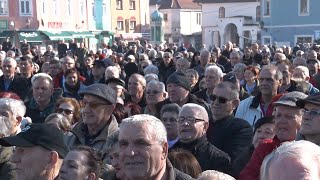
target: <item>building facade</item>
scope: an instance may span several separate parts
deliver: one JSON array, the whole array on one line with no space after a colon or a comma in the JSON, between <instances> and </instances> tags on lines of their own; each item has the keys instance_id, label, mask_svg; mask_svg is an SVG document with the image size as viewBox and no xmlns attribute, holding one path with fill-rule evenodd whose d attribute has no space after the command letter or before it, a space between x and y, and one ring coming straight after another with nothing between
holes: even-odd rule
<instances>
[{"instance_id":1,"label":"building facade","mask_svg":"<svg viewBox=\"0 0 320 180\"><path fill-rule=\"evenodd\" d=\"M262 43L267 44L272 44L276 41L280 45L294 46L298 43L312 43L315 41L320 41L320 23L319 19L320 15L320 11L318 10L320 6L320 0L294 0L296 1L288 0L261 0L261 4L262 18L260 25L261 25L261 39Z\"/></svg>"},{"instance_id":2,"label":"building facade","mask_svg":"<svg viewBox=\"0 0 320 180\"><path fill-rule=\"evenodd\" d=\"M202 9L202 40L204 44L208 47L216 46L220 47L228 41L235 43L241 48L243 48L248 45L259 40L260 38L260 28L259 23L261 19L260 3L259 0L223 0L225 1L217 0L195 0L201 5Z\"/></svg>"}]
</instances>

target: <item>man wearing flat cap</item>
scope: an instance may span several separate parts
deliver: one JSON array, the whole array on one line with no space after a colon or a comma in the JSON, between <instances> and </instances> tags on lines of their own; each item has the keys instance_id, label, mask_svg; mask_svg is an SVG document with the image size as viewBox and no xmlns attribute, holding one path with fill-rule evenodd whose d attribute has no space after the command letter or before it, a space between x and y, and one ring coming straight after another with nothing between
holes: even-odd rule
<instances>
[{"instance_id":1,"label":"man wearing flat cap","mask_svg":"<svg viewBox=\"0 0 320 180\"><path fill-rule=\"evenodd\" d=\"M113 89L114 89L117 95L117 97L121 97L121 99L124 95L125 91L125 82L119 78L108 78L110 79L106 80L106 84Z\"/></svg>"},{"instance_id":2,"label":"man wearing flat cap","mask_svg":"<svg viewBox=\"0 0 320 180\"><path fill-rule=\"evenodd\" d=\"M68 148L64 142L63 135L62 131L53 125L49 124L41 123L34 124L28 125L22 130L23 131L15 136L0 138L0 146L15 146L15 150L12 155L11 162L15 164L16 172L16 180L33 180L37 179L46 180L53 180L57 177L64 158L68 152Z\"/></svg>"},{"instance_id":3,"label":"man wearing flat cap","mask_svg":"<svg viewBox=\"0 0 320 180\"><path fill-rule=\"evenodd\" d=\"M320 145L320 93L315 93L317 94L310 95L305 99L297 100L296 105L302 108L304 112L300 129L300 133L301 137L299 135L297 138L298 140L303 139L314 143L318 145Z\"/></svg>"},{"instance_id":4,"label":"man wearing flat cap","mask_svg":"<svg viewBox=\"0 0 320 180\"><path fill-rule=\"evenodd\" d=\"M202 106L206 109L208 113L210 119L212 116L211 111L209 105L203 100L198 98L194 95L190 93L191 86L190 85L188 80L186 76L183 72L177 71L179 72L175 72L168 77L166 84L167 84L168 97L169 98L161 102L156 105L158 111L159 111L156 115L158 118L160 114L160 111L163 105L171 103L175 103L179 105L181 108L184 104L189 103L193 103L198 104Z\"/></svg>"},{"instance_id":5,"label":"man wearing flat cap","mask_svg":"<svg viewBox=\"0 0 320 180\"><path fill-rule=\"evenodd\" d=\"M245 168L241 171L240 175L239 180L248 180L259 179L260 173L260 168L265 157L278 147L283 143L295 140L301 124L303 112L302 108L296 105L296 102L301 99L306 99L307 95L300 92L294 91L283 95L279 100L273 103L274 109L273 114L275 122L275 131L276 135L273 139L269 139L263 140L260 144L254 151L252 155L251 159Z\"/></svg>"},{"instance_id":6,"label":"man wearing flat cap","mask_svg":"<svg viewBox=\"0 0 320 180\"><path fill-rule=\"evenodd\" d=\"M89 146L102 153L106 142L107 137L117 129L118 125L116 118L112 114L115 108L116 100L117 99L116 92L110 87L104 84L93 84L78 93L83 96L81 117L82 119L71 131L72 135L67 138L67 145L70 147L78 145L84 145Z\"/></svg>"}]
</instances>

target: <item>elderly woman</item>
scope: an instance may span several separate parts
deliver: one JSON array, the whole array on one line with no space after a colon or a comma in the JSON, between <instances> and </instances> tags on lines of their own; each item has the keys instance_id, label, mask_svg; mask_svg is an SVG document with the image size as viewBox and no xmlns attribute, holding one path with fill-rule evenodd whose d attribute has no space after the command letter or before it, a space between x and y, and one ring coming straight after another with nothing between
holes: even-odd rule
<instances>
[{"instance_id":1,"label":"elderly woman","mask_svg":"<svg viewBox=\"0 0 320 180\"><path fill-rule=\"evenodd\" d=\"M85 87L79 79L80 75L76 68L70 68L72 69L67 69L65 73L64 72L65 81L63 90L64 92L62 96L65 97L76 98L74 99L81 100L82 98L82 96L81 96L77 93L85 88Z\"/></svg>"},{"instance_id":2,"label":"elderly woman","mask_svg":"<svg viewBox=\"0 0 320 180\"><path fill-rule=\"evenodd\" d=\"M191 86L191 90L190 93L192 94L199 91L198 81L199 79L199 75L197 71L193 69L188 69L186 72L186 76Z\"/></svg>"},{"instance_id":3,"label":"elderly woman","mask_svg":"<svg viewBox=\"0 0 320 180\"><path fill-rule=\"evenodd\" d=\"M73 125L75 125L78 121L79 123L80 117L80 105L78 101L73 98L60 98L56 103L56 108L55 112L63 115L68 119L70 124Z\"/></svg>"},{"instance_id":4,"label":"elderly woman","mask_svg":"<svg viewBox=\"0 0 320 180\"><path fill-rule=\"evenodd\" d=\"M83 180L87 179L92 180L98 180L100 177L102 170L102 165L101 156L98 152L91 148L86 146L79 146L71 148L71 149L66 156L60 169L59 175L60 179L77 180Z\"/></svg>"},{"instance_id":5,"label":"elderly woman","mask_svg":"<svg viewBox=\"0 0 320 180\"><path fill-rule=\"evenodd\" d=\"M273 119L273 117L264 117L256 121L254 128L254 135L252 140L252 144L247 151L244 151L244 153L239 155L234 161L233 166L233 173L232 173L234 177L238 177L243 168L244 168L249 161L253 153L255 148L264 140L267 139L272 139L275 135L275 123Z\"/></svg>"},{"instance_id":6,"label":"elderly woman","mask_svg":"<svg viewBox=\"0 0 320 180\"><path fill-rule=\"evenodd\" d=\"M144 114L149 114L158 117L156 113L157 113L156 104L160 102L165 100L167 97L167 93L165 90L165 84L159 81L152 80L147 84L145 94L146 92L146 97L147 105L145 109L144 110Z\"/></svg>"}]
</instances>

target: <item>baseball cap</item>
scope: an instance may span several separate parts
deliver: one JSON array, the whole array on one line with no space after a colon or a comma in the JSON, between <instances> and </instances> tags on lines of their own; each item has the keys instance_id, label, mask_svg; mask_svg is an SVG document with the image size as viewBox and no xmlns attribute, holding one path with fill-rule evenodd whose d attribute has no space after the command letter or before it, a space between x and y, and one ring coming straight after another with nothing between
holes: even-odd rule
<instances>
[{"instance_id":1,"label":"baseball cap","mask_svg":"<svg viewBox=\"0 0 320 180\"><path fill-rule=\"evenodd\" d=\"M295 91L291 92L285 94L277 101L273 103L274 106L281 105L283 105L293 107L300 107L296 105L296 102L301 99L305 99L307 96L307 95L301 92Z\"/></svg>"},{"instance_id":2,"label":"baseball cap","mask_svg":"<svg viewBox=\"0 0 320 180\"><path fill-rule=\"evenodd\" d=\"M14 136L8 137L0 138L0 145L5 146L29 147L40 146L48 150L52 151L56 151L59 155L60 157L64 158L70 149L67 146L64 141L64 136L62 131L55 126L51 124L41 123L33 123L35 124L30 124L25 127L20 133Z\"/></svg>"},{"instance_id":3,"label":"baseball cap","mask_svg":"<svg viewBox=\"0 0 320 180\"><path fill-rule=\"evenodd\" d=\"M304 108L305 104L308 103L320 106L320 92L313 94L308 96L307 98L298 100L296 103L297 106L301 108Z\"/></svg>"},{"instance_id":4,"label":"baseball cap","mask_svg":"<svg viewBox=\"0 0 320 180\"><path fill-rule=\"evenodd\" d=\"M104 84L100 84L101 83L97 84L93 84L88 86L82 90L80 90L79 94L83 96L86 95L90 95L95 96L104 100L111 103L112 104L116 104L116 102L117 96L115 91L110 87Z\"/></svg>"}]
</instances>

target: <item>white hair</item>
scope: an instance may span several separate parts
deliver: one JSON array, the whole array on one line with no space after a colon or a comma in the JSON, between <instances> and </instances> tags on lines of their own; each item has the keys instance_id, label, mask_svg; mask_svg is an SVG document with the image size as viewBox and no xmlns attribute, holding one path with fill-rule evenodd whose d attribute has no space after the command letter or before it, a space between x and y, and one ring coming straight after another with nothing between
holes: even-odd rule
<instances>
[{"instance_id":1,"label":"white hair","mask_svg":"<svg viewBox=\"0 0 320 180\"><path fill-rule=\"evenodd\" d=\"M11 131L13 127L13 124L9 122L11 121L7 120L9 119L3 116L0 116L0 137L7 137L11 135Z\"/></svg>"},{"instance_id":2,"label":"white hair","mask_svg":"<svg viewBox=\"0 0 320 180\"><path fill-rule=\"evenodd\" d=\"M223 77L223 73L220 67L219 67L215 65L211 65L211 66L206 67L205 72L205 74L209 72L209 71L213 72L218 75L218 77L219 79Z\"/></svg>"},{"instance_id":3,"label":"white hair","mask_svg":"<svg viewBox=\"0 0 320 180\"><path fill-rule=\"evenodd\" d=\"M293 70L296 71L297 70L302 72L306 77L310 77L309 70L307 67L303 66L298 66Z\"/></svg>"},{"instance_id":4,"label":"white hair","mask_svg":"<svg viewBox=\"0 0 320 180\"><path fill-rule=\"evenodd\" d=\"M152 64L148 65L148 66L144 68L144 73L145 75L150 74L154 74L158 75L159 72L158 67Z\"/></svg>"},{"instance_id":5,"label":"white hair","mask_svg":"<svg viewBox=\"0 0 320 180\"><path fill-rule=\"evenodd\" d=\"M13 68L14 67L17 67L17 61L14 59L10 57L6 57L2 62L2 66L4 62L8 62L12 63Z\"/></svg>"},{"instance_id":6,"label":"white hair","mask_svg":"<svg viewBox=\"0 0 320 180\"><path fill-rule=\"evenodd\" d=\"M121 132L121 131L124 127L129 125L146 124L152 129L151 131L156 138L156 140L160 143L167 142L167 134L166 129L162 122L157 118L155 116L144 114L138 114L140 115L136 115L123 119L120 125L120 134Z\"/></svg>"},{"instance_id":7,"label":"white hair","mask_svg":"<svg viewBox=\"0 0 320 180\"><path fill-rule=\"evenodd\" d=\"M156 57L157 53L157 51L153 49L151 49L148 54L150 58L151 57Z\"/></svg>"},{"instance_id":8,"label":"white hair","mask_svg":"<svg viewBox=\"0 0 320 180\"><path fill-rule=\"evenodd\" d=\"M140 74L134 73L136 74L131 75L129 79L133 77L136 77L137 78L139 83L142 83L140 84L144 87L146 87L146 79L144 78L145 77Z\"/></svg>"},{"instance_id":9,"label":"white hair","mask_svg":"<svg viewBox=\"0 0 320 180\"><path fill-rule=\"evenodd\" d=\"M158 88L159 90L160 88L161 92L166 92L165 88L165 84L162 82L155 80L151 80L147 85L147 87L151 85L156 85Z\"/></svg>"},{"instance_id":10,"label":"white hair","mask_svg":"<svg viewBox=\"0 0 320 180\"><path fill-rule=\"evenodd\" d=\"M227 174L214 170L205 170L207 171L203 171L198 177L197 180L234 180L236 179Z\"/></svg>"},{"instance_id":11,"label":"white hair","mask_svg":"<svg viewBox=\"0 0 320 180\"><path fill-rule=\"evenodd\" d=\"M245 68L248 67L243 63L237 63L234 67L232 71L234 72L238 70L244 73L245 72Z\"/></svg>"},{"instance_id":12,"label":"white hair","mask_svg":"<svg viewBox=\"0 0 320 180\"><path fill-rule=\"evenodd\" d=\"M304 53L304 51L300 50L299 49L296 53L296 56L298 56L299 52L302 56Z\"/></svg>"},{"instance_id":13,"label":"white hair","mask_svg":"<svg viewBox=\"0 0 320 180\"><path fill-rule=\"evenodd\" d=\"M120 76L120 71L118 67L114 66L108 66L105 71L105 74L109 73L107 72L112 72L117 75L118 75L118 76L114 78L119 78Z\"/></svg>"},{"instance_id":14,"label":"white hair","mask_svg":"<svg viewBox=\"0 0 320 180\"><path fill-rule=\"evenodd\" d=\"M196 110L200 111L200 114L207 123L209 120L208 112L206 110L203 106L193 103L186 103L188 104L184 104L181 108L181 110L179 114L179 116L181 112L186 108L192 109L196 109Z\"/></svg>"},{"instance_id":15,"label":"white hair","mask_svg":"<svg viewBox=\"0 0 320 180\"><path fill-rule=\"evenodd\" d=\"M0 51L0 55L1 59L4 59L6 56L6 52L4 51Z\"/></svg>"},{"instance_id":16,"label":"white hair","mask_svg":"<svg viewBox=\"0 0 320 180\"><path fill-rule=\"evenodd\" d=\"M0 98L0 106L4 106L8 107L15 117L23 117L25 115L26 111L26 107L23 102L23 101L15 99L9 98Z\"/></svg>"},{"instance_id":17,"label":"white hair","mask_svg":"<svg viewBox=\"0 0 320 180\"><path fill-rule=\"evenodd\" d=\"M33 85L36 80L40 78L41 79L47 79L50 83L51 84L53 85L53 80L51 76L46 73L38 73L34 75L31 79L31 84Z\"/></svg>"},{"instance_id":18,"label":"white hair","mask_svg":"<svg viewBox=\"0 0 320 180\"><path fill-rule=\"evenodd\" d=\"M285 158L292 158L298 161L299 162L307 157L311 157L312 158L309 158L314 160L314 162L308 162L310 166L316 166L315 162L319 168L320 164L320 147L317 145L308 141L302 140L299 141L285 142L279 147L274 151L267 156L265 157L260 170L260 179L263 180L269 180L268 173L269 170L272 162L284 161ZM283 173L287 173L290 174L292 170L285 167L282 167L281 171L283 171Z\"/></svg>"},{"instance_id":19,"label":"white hair","mask_svg":"<svg viewBox=\"0 0 320 180\"><path fill-rule=\"evenodd\" d=\"M295 57L297 58L294 58L292 63L295 64L295 62L301 60L299 61L303 61L303 65L306 66L307 66L307 63L305 58L299 57Z\"/></svg>"}]
</instances>

